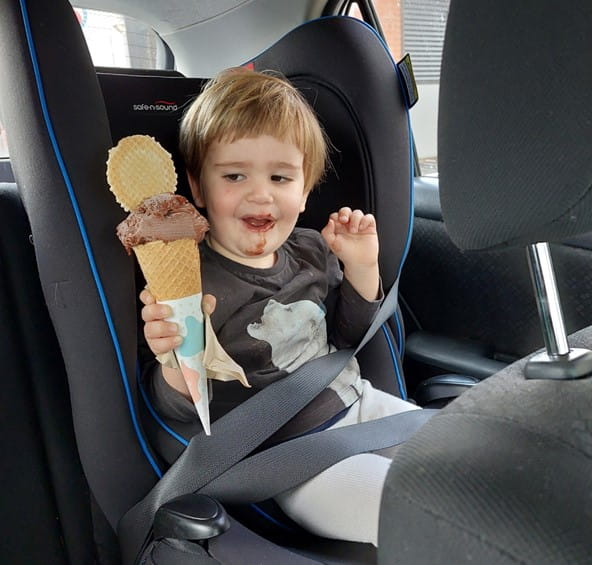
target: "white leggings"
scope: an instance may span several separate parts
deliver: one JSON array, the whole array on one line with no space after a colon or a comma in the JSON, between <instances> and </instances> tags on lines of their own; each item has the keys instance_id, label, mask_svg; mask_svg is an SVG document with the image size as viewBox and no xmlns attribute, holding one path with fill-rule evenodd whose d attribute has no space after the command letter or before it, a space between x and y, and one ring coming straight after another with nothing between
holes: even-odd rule
<instances>
[{"instance_id":1,"label":"white leggings","mask_svg":"<svg viewBox=\"0 0 592 565\"><path fill-rule=\"evenodd\" d=\"M327 538L369 543L377 545L379 514L382 490L391 459L374 453L364 453L347 458L327 469L306 482L275 497L276 502L289 517L308 531ZM363 380L363 389L361 399L352 406L344 417L329 429L334 429L353 424L368 421L418 408L417 406L394 396L373 388L368 381Z\"/></svg>"}]
</instances>

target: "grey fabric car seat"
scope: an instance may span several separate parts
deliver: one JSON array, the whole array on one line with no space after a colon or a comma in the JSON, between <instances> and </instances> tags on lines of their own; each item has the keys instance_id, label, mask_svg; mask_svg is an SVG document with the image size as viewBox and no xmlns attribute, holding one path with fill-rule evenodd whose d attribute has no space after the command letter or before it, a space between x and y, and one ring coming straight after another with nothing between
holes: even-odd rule
<instances>
[{"instance_id":1,"label":"grey fabric car seat","mask_svg":"<svg viewBox=\"0 0 592 565\"><path fill-rule=\"evenodd\" d=\"M3 364L2 394L0 398L0 448L3 454L0 473L7 486L0 501L0 521L3 531L0 547L0 563L45 563L49 565L92 562L97 554L93 537L91 502L77 452L64 365L44 302L38 278L28 220L14 183L0 183L0 335Z\"/></svg>"},{"instance_id":2,"label":"grey fabric car seat","mask_svg":"<svg viewBox=\"0 0 592 565\"><path fill-rule=\"evenodd\" d=\"M107 151L115 141L116 121L109 122L105 81L100 85L69 2L16 1L3 2L0 14L0 70L4 76L21 77L10 84L1 81L0 86L16 180L30 221L41 284L65 362L78 449L87 482L114 531L129 509L151 491L166 464L145 438L145 421L135 374L136 344L136 320L134 268L114 235L114 227L124 215L107 189L104 170ZM327 128L350 170L337 180L342 194L359 195L363 207L380 215L394 209L397 219L390 214L381 223L396 230L380 233L388 254L383 255L385 284L391 284L398 275L407 248L411 214L410 170L411 158L406 108L399 82L385 48L367 26L348 19L329 19L311 23L332 30L342 49L358 52L360 69L368 68L366 57L380 62L371 68L363 89L357 87L347 96L329 80L327 69L318 61L308 77L299 62L307 48L316 53L305 40L296 58L289 49L281 57L282 43L273 59L268 51L252 64L273 65L297 83L312 79L317 93L323 91L334 98L315 97L319 113L337 111L337 132L353 120L357 142L345 135L342 147L326 122ZM237 524L224 536L230 543L212 543L227 562L243 562L251 550L254 558L273 563L305 563L313 560L300 556L307 548L287 553ZM334 554L335 542L325 544L327 560L372 562L375 552L358 544L346 544ZM375 104L392 109L378 120L374 114ZM387 329L374 340L376 351L386 349L379 344L391 330ZM163 544L154 551L167 554L172 545ZM168 84L187 80L181 77L166 76ZM195 547L206 563L212 561L201 548ZM372 361L384 359L379 352L368 355ZM301 28L295 33L319 34ZM133 553L125 558L131 562L137 557ZM351 58L345 70L350 75ZM183 93L194 96L198 89Z\"/></svg>"},{"instance_id":3,"label":"grey fabric car seat","mask_svg":"<svg viewBox=\"0 0 592 565\"><path fill-rule=\"evenodd\" d=\"M565 338L547 244L592 230L592 36L592 5L586 0L563 3L550 0L527 0L511 4L493 1L452 0L445 40L440 92L439 129L440 187L443 214L450 236L461 249L476 251L511 246L527 247L547 349L517 362L456 399L401 448L387 478L381 514L379 563L578 564L592 562L592 431L590 413L592 398L592 326ZM419 482L416 469L423 469Z\"/></svg>"}]
</instances>

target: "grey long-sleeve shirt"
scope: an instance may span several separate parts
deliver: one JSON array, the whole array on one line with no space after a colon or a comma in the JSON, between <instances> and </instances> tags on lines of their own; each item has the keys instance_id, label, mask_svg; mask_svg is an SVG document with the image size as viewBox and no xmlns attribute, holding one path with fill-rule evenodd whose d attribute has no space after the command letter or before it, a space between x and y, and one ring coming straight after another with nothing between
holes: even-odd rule
<instances>
[{"instance_id":1,"label":"grey long-sleeve shirt","mask_svg":"<svg viewBox=\"0 0 592 565\"><path fill-rule=\"evenodd\" d=\"M203 291L217 297L216 309L212 316L213 327L221 344L233 359L242 366L252 387L248 390L237 383L213 382L213 393L210 410L215 419L262 388L292 372L308 360L327 354L331 350L357 345L376 314L382 300L369 302L362 298L343 277L337 259L328 248L320 234L313 230L297 228L278 252L276 264L268 269L251 268L234 262L220 255L204 244L200 246ZM361 379L357 361L353 358L335 381L280 430L273 439L277 441L305 433L332 419L358 399ZM156 408L164 417L187 422L198 419L193 404L168 386L157 367L152 373L151 395Z\"/></svg>"}]
</instances>

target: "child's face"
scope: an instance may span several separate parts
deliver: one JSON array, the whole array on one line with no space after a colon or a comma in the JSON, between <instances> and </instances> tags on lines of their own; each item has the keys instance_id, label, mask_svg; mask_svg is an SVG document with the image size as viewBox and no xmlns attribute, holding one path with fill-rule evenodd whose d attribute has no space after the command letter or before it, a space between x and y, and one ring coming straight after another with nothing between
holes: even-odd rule
<instances>
[{"instance_id":1,"label":"child's face","mask_svg":"<svg viewBox=\"0 0 592 565\"><path fill-rule=\"evenodd\" d=\"M209 241L211 247L222 255L239 263L260 268L270 268L275 262L275 252L286 240L294 228L300 212L304 210L307 196L304 192L303 154L293 143L281 141L267 134L253 138L242 138L231 143L223 142L214 142L209 149L202 165L202 171L199 183L190 178L193 195L199 207L206 207L210 224Z\"/></svg>"}]
</instances>

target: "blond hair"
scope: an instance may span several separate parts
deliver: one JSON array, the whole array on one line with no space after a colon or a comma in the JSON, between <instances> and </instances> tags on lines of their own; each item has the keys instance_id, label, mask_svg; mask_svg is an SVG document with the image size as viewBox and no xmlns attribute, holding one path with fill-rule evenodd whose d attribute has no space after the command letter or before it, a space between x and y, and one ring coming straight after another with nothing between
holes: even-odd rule
<instances>
[{"instance_id":1,"label":"blond hair","mask_svg":"<svg viewBox=\"0 0 592 565\"><path fill-rule=\"evenodd\" d=\"M210 80L185 113L180 126L180 148L188 172L194 179L199 180L202 164L209 148L213 142L233 142L239 139L270 135L282 141L293 143L303 153L304 190L308 193L321 179L325 170L328 150L325 135L312 109L295 87L282 77L270 72L258 72L240 67L225 70Z\"/></svg>"}]
</instances>

